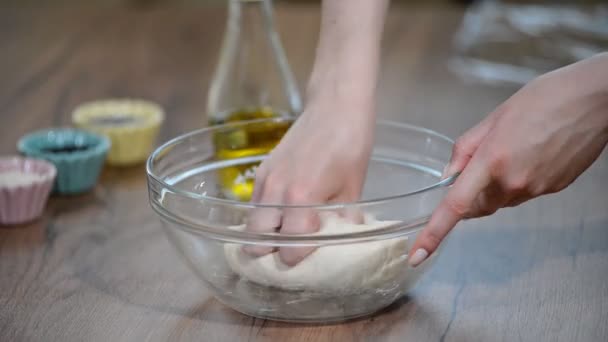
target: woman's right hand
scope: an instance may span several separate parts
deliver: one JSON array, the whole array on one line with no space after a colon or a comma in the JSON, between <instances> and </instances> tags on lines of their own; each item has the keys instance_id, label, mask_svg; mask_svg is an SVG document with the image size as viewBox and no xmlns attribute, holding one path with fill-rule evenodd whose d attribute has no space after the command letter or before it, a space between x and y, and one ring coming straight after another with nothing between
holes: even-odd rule
<instances>
[{"instance_id":1,"label":"woman's right hand","mask_svg":"<svg viewBox=\"0 0 608 342\"><path fill-rule=\"evenodd\" d=\"M332 97L321 100L310 101L309 106L286 134L278 145L256 170L256 181L252 198L253 203L297 205L311 205L352 202L359 199L372 147L374 125L373 104L353 101L347 104ZM316 212L311 209L300 208L284 209L260 208L253 210L247 221L247 230L257 232L271 232L278 231L284 234L300 234L313 233L319 230L320 220ZM312 248L299 247L295 248L281 248L278 252L281 259L285 264L294 265L311 252ZM245 248L248 253L259 256L272 252L273 248L256 246Z\"/></svg>"},{"instance_id":2,"label":"woman's right hand","mask_svg":"<svg viewBox=\"0 0 608 342\"><path fill-rule=\"evenodd\" d=\"M256 183L254 188L253 201L258 203L304 205L355 201L359 199L372 146L375 116L375 97L382 30L389 0L323 0L321 30L315 60L308 87L306 108L278 145L256 171ZM272 232L276 230L286 234L297 234L312 233L319 230L320 220L315 211L298 208L288 208L283 210L260 208L253 211L248 219L247 230L259 232ZM281 248L278 252L281 259L285 264L294 265L311 252L312 248L299 247L295 248ZM249 246L246 251L256 256L272 252L272 248L260 246ZM357 219L356 213L342 213Z\"/></svg>"}]
</instances>

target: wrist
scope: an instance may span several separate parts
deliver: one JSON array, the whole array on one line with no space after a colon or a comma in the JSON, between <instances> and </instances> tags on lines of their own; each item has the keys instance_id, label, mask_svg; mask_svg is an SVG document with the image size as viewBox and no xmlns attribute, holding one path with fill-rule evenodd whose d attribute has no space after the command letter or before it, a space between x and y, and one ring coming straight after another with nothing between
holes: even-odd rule
<instances>
[{"instance_id":1,"label":"wrist","mask_svg":"<svg viewBox=\"0 0 608 342\"><path fill-rule=\"evenodd\" d=\"M572 111L581 113L585 122L589 125L590 129L600 129L608 136L608 53L602 53L587 59L560 69L550 75L549 79L559 86L563 94L557 98L571 103Z\"/></svg>"},{"instance_id":2,"label":"wrist","mask_svg":"<svg viewBox=\"0 0 608 342\"><path fill-rule=\"evenodd\" d=\"M307 104L332 104L333 107L347 107L352 109L357 108L360 110L368 110L375 107L375 100L377 80L376 62L372 61L362 61L358 64L351 61L343 61L343 63L316 63L308 83L306 90L306 98Z\"/></svg>"},{"instance_id":3,"label":"wrist","mask_svg":"<svg viewBox=\"0 0 608 342\"><path fill-rule=\"evenodd\" d=\"M608 132L608 53L602 53L588 59L580 63L579 70L573 71L573 84L579 84L584 102L588 103L591 109L589 110L596 119L598 124L602 125L604 132Z\"/></svg>"},{"instance_id":4,"label":"wrist","mask_svg":"<svg viewBox=\"0 0 608 342\"><path fill-rule=\"evenodd\" d=\"M363 107L367 107L375 105L375 81L373 85L368 81L337 77L324 77L308 84L306 95L306 101L310 103L323 102L335 103L337 105L345 105Z\"/></svg>"}]
</instances>

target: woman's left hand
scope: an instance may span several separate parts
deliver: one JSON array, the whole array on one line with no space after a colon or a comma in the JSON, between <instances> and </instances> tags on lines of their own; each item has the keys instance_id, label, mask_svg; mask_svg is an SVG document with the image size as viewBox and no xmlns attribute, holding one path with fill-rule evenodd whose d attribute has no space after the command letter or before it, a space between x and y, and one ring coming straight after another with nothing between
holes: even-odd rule
<instances>
[{"instance_id":1,"label":"woman's left hand","mask_svg":"<svg viewBox=\"0 0 608 342\"><path fill-rule=\"evenodd\" d=\"M544 75L526 85L500 106L478 125L464 134L455 144L450 162L443 176L462 172L431 217L430 221L417 238L410 252L409 264L416 267L435 251L444 238L461 219L490 215L501 208L515 206L536 197L564 189L595 161L608 142L608 54L603 54Z\"/></svg>"}]
</instances>

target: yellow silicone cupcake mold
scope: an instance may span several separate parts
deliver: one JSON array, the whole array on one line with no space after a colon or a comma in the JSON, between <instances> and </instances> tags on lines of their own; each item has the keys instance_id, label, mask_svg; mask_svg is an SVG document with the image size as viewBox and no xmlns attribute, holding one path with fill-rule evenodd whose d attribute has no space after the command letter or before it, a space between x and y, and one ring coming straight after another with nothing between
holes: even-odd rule
<instances>
[{"instance_id":1,"label":"yellow silicone cupcake mold","mask_svg":"<svg viewBox=\"0 0 608 342\"><path fill-rule=\"evenodd\" d=\"M126 166L144 162L154 146L161 124L164 119L164 112L160 106L149 101L132 99L110 99L85 103L77 107L72 114L73 124L79 128L107 136L111 141L111 148L108 154L107 163L116 166Z\"/></svg>"}]
</instances>

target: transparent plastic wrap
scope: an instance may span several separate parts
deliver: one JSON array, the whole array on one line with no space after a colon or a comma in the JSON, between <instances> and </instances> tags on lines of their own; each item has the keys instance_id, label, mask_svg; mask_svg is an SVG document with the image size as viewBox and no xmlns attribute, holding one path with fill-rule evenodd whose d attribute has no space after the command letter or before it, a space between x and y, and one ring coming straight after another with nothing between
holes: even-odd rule
<instances>
[{"instance_id":1,"label":"transparent plastic wrap","mask_svg":"<svg viewBox=\"0 0 608 342\"><path fill-rule=\"evenodd\" d=\"M542 74L565 65L573 63L604 51L608 51L608 4L581 6L554 5L550 6L508 4L498 1L482 1L468 10L455 37L453 46L454 52L449 62L449 69L465 80L485 83L521 85Z\"/></svg>"}]
</instances>

